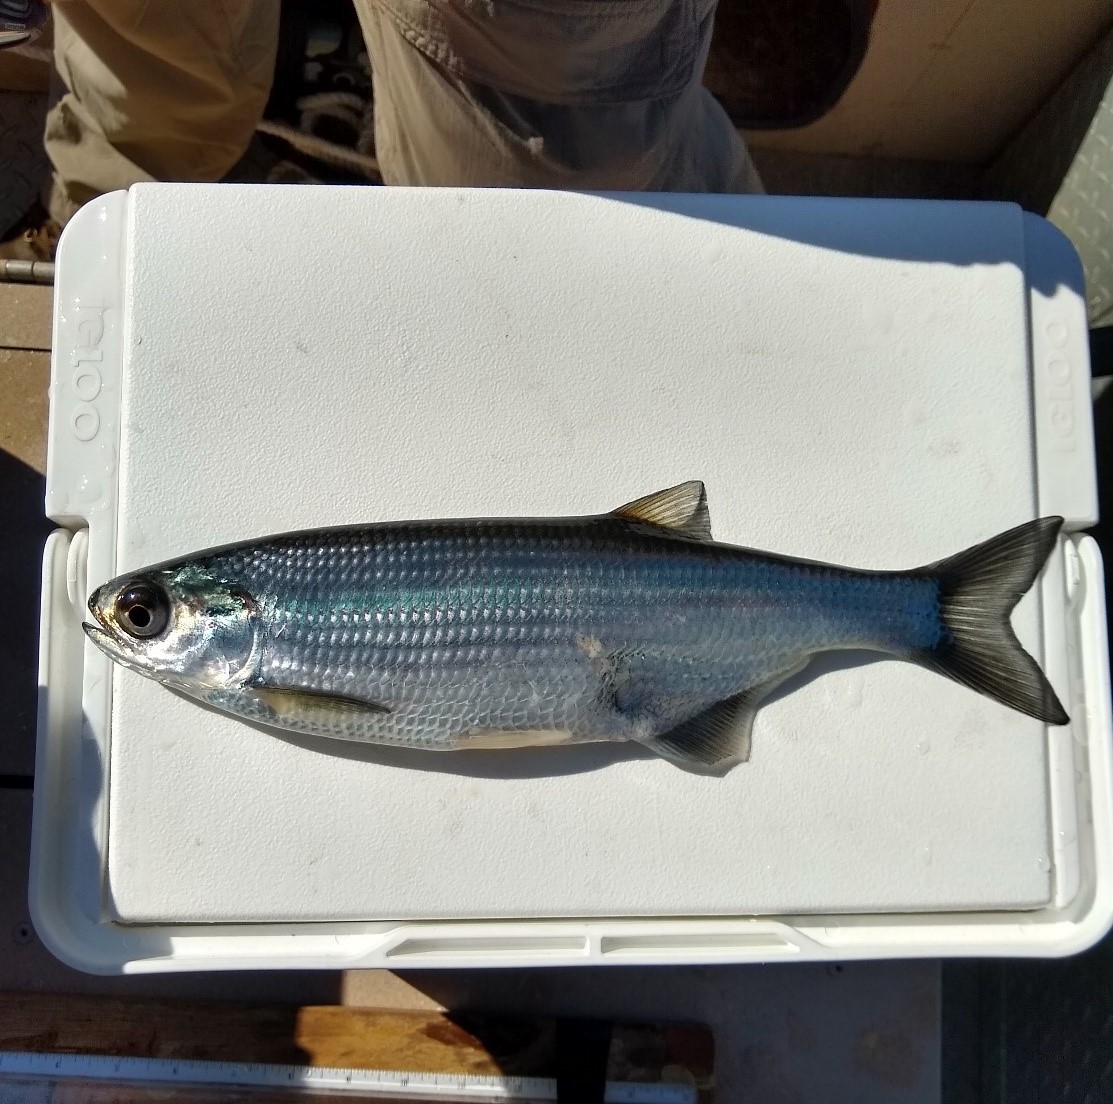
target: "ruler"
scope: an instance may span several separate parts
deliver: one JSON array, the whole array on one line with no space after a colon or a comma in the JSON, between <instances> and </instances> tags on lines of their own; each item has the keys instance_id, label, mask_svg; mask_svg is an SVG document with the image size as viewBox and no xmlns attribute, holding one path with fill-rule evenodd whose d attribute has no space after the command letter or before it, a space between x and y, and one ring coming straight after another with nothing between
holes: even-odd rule
<instances>
[{"instance_id":1,"label":"ruler","mask_svg":"<svg viewBox=\"0 0 1113 1104\"><path fill-rule=\"evenodd\" d=\"M556 1079L532 1077L284 1065L263 1063L170 1059L3 1050L0 1054L0 1104L29 1100L25 1086L15 1082L91 1082L177 1086L232 1086L297 1091L349 1092L357 1095L467 1102L488 1101L539 1104L557 1100ZM605 1104L697 1104L697 1089L692 1085L607 1082Z\"/></svg>"}]
</instances>

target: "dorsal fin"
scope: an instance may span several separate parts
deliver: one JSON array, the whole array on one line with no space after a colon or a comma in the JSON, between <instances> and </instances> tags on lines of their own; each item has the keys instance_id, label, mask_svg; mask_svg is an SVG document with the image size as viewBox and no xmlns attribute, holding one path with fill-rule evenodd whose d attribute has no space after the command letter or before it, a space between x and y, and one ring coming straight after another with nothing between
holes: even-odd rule
<instances>
[{"instance_id":1,"label":"dorsal fin","mask_svg":"<svg viewBox=\"0 0 1113 1104\"><path fill-rule=\"evenodd\" d=\"M672 530L694 539L712 540L705 486L701 481L693 480L646 496L629 503L613 511L614 515Z\"/></svg>"}]
</instances>

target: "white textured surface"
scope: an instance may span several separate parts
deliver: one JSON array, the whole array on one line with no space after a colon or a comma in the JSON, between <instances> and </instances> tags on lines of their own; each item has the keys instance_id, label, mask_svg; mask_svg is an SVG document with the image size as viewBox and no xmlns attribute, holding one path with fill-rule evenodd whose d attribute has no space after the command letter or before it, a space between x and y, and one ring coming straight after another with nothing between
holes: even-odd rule
<instances>
[{"instance_id":1,"label":"white textured surface","mask_svg":"<svg viewBox=\"0 0 1113 1104\"><path fill-rule=\"evenodd\" d=\"M878 568L909 566L945 555L1031 516L1034 508L1020 213L1008 208L711 198L633 199L513 192L146 186L132 191L118 570L224 541L306 526L414 516L596 512L687 477L706 480L716 537L778 551ZM1046 776L1043 727L926 672L889 660L827 673L771 703L758 715L752 761L719 780L685 774L663 761L601 748L428 757L279 739L203 710L128 672L115 670L110 786L109 895L119 917L133 921L877 911L1028 907L1049 899ZM1028 646L1037 646L1035 602L1026 599L1014 623Z\"/></svg>"}]
</instances>

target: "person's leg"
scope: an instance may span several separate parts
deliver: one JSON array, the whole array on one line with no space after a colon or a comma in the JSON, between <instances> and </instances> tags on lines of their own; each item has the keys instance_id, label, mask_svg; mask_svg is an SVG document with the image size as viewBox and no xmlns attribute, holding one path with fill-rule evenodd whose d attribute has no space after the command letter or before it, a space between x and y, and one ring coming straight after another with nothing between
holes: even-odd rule
<instances>
[{"instance_id":1,"label":"person's leg","mask_svg":"<svg viewBox=\"0 0 1113 1104\"><path fill-rule=\"evenodd\" d=\"M715 0L516 0L491 5L480 0L355 0L371 58L375 99L376 151L386 184L522 186L592 189L738 192L762 191L761 182L738 132L701 82L711 35Z\"/></svg>"},{"instance_id":2,"label":"person's leg","mask_svg":"<svg viewBox=\"0 0 1113 1104\"><path fill-rule=\"evenodd\" d=\"M62 94L46 119L45 146L54 168L53 184L44 202L59 224L91 197L144 180L213 181L223 176L246 150L269 95L277 45L279 6L276 0L205 0L184 4L176 0L62 0L53 4L56 66Z\"/></svg>"}]
</instances>

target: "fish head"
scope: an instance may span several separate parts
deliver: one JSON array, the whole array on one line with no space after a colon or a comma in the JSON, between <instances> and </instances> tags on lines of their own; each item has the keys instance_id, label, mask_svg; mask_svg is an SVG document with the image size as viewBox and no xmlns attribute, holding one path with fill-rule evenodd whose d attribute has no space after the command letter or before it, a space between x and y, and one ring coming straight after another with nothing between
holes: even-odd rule
<instances>
[{"instance_id":1,"label":"fish head","mask_svg":"<svg viewBox=\"0 0 1113 1104\"><path fill-rule=\"evenodd\" d=\"M98 647L119 664L162 683L195 695L242 684L258 666L261 639L258 603L248 591L223 579L209 568L194 562L157 568L118 577L97 588L87 604L94 623L83 623L83 630Z\"/></svg>"}]
</instances>

